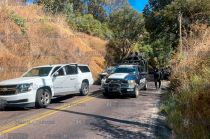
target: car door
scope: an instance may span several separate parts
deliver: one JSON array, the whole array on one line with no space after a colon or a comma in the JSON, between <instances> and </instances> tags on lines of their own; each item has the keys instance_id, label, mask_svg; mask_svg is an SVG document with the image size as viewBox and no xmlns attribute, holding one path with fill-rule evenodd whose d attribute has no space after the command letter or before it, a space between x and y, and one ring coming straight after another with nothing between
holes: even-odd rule
<instances>
[{"instance_id":1,"label":"car door","mask_svg":"<svg viewBox=\"0 0 210 139\"><path fill-rule=\"evenodd\" d=\"M66 92L67 88L66 87L65 81L66 83L66 76L64 70L64 68L59 66L57 67L53 70L52 76L53 76L52 80L53 84L53 88L55 93L55 95L57 95L63 92Z\"/></svg>"},{"instance_id":2,"label":"car door","mask_svg":"<svg viewBox=\"0 0 210 139\"><path fill-rule=\"evenodd\" d=\"M144 72L144 67L139 66L138 68L139 72L139 76L140 80L139 85L140 83L140 87L144 87L146 83L146 74Z\"/></svg>"},{"instance_id":3,"label":"car door","mask_svg":"<svg viewBox=\"0 0 210 139\"><path fill-rule=\"evenodd\" d=\"M66 72L67 79L66 80L65 86L67 87L68 91L70 94L74 93L76 93L74 92L79 90L78 87L78 67L75 65L66 65L64 68Z\"/></svg>"}]
</instances>

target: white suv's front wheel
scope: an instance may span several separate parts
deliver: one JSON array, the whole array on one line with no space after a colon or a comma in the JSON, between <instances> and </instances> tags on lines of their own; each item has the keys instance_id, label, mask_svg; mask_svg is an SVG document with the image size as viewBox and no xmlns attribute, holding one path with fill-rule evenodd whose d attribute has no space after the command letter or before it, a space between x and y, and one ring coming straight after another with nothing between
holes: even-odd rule
<instances>
[{"instance_id":1,"label":"white suv's front wheel","mask_svg":"<svg viewBox=\"0 0 210 139\"><path fill-rule=\"evenodd\" d=\"M37 108L45 108L50 104L51 100L51 94L49 90L47 89L39 89L37 92L36 99L36 103L35 103Z\"/></svg>"}]
</instances>

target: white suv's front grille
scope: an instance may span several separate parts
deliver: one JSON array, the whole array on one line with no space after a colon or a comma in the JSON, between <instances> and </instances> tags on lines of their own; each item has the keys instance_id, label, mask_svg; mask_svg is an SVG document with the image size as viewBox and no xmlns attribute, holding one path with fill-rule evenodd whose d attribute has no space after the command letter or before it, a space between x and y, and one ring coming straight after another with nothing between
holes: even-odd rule
<instances>
[{"instance_id":1,"label":"white suv's front grille","mask_svg":"<svg viewBox=\"0 0 210 139\"><path fill-rule=\"evenodd\" d=\"M17 94L16 93L16 87L18 86L14 85L10 85L8 86L0 86L0 96L11 95Z\"/></svg>"}]
</instances>

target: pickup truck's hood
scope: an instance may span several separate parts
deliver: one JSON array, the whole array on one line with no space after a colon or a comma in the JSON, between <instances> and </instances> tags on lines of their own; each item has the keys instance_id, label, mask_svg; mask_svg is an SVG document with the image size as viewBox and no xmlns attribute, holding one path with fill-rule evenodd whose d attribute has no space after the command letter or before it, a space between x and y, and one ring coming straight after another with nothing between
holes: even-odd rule
<instances>
[{"instance_id":1,"label":"pickup truck's hood","mask_svg":"<svg viewBox=\"0 0 210 139\"><path fill-rule=\"evenodd\" d=\"M116 74L112 74L107 78L110 79L124 79L130 74L128 73L114 73Z\"/></svg>"},{"instance_id":2,"label":"pickup truck's hood","mask_svg":"<svg viewBox=\"0 0 210 139\"><path fill-rule=\"evenodd\" d=\"M39 77L21 77L19 78L18 78L7 80L0 82L0 85L14 85L18 84L31 83L36 82L34 81L42 79Z\"/></svg>"},{"instance_id":3,"label":"pickup truck's hood","mask_svg":"<svg viewBox=\"0 0 210 139\"><path fill-rule=\"evenodd\" d=\"M103 72L99 75L108 75L108 73L107 72Z\"/></svg>"}]
</instances>

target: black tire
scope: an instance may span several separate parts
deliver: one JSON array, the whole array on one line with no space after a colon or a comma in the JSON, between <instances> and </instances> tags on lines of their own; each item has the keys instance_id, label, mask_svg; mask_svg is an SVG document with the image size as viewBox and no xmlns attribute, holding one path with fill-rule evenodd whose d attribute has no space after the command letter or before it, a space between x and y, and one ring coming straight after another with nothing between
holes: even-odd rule
<instances>
[{"instance_id":1,"label":"black tire","mask_svg":"<svg viewBox=\"0 0 210 139\"><path fill-rule=\"evenodd\" d=\"M136 86L132 94L133 99L134 98L137 98L139 95L139 90L138 86Z\"/></svg>"},{"instance_id":2,"label":"black tire","mask_svg":"<svg viewBox=\"0 0 210 139\"><path fill-rule=\"evenodd\" d=\"M85 96L89 94L89 83L87 81L83 81L81 86L80 93L81 96Z\"/></svg>"},{"instance_id":3,"label":"black tire","mask_svg":"<svg viewBox=\"0 0 210 139\"><path fill-rule=\"evenodd\" d=\"M51 99L52 97L51 92L47 89L40 89L37 91L36 98L35 107L38 108L45 108L51 103Z\"/></svg>"},{"instance_id":4,"label":"black tire","mask_svg":"<svg viewBox=\"0 0 210 139\"><path fill-rule=\"evenodd\" d=\"M109 98L110 96L108 90L104 90L103 95L105 96L103 97Z\"/></svg>"}]
</instances>

